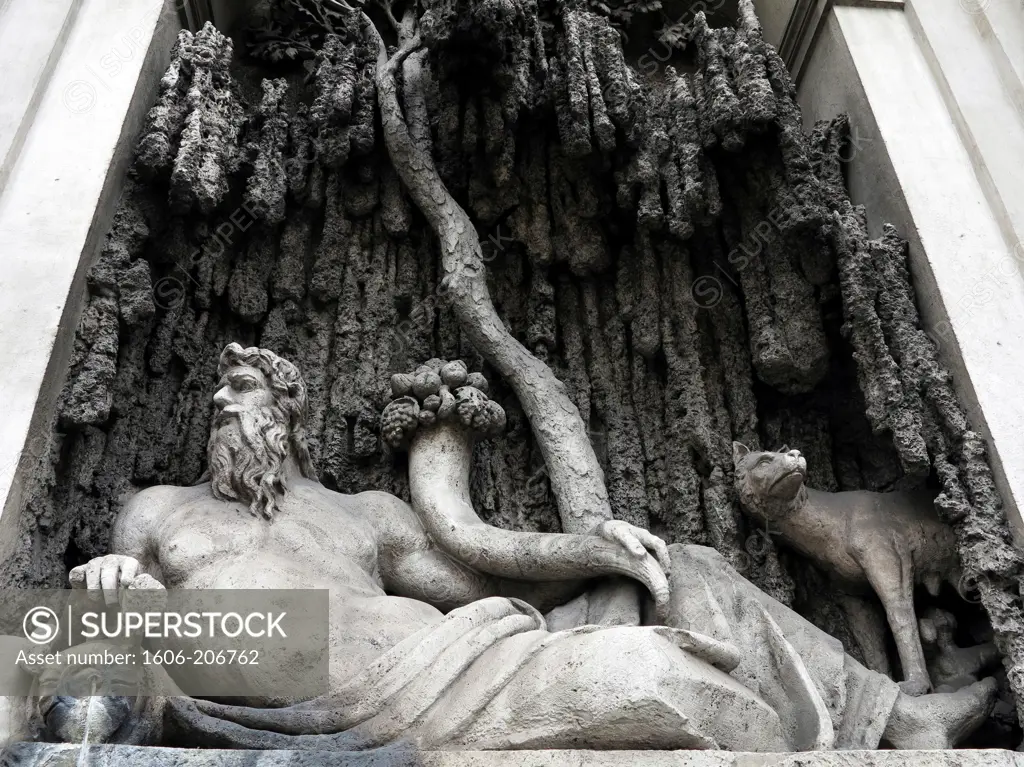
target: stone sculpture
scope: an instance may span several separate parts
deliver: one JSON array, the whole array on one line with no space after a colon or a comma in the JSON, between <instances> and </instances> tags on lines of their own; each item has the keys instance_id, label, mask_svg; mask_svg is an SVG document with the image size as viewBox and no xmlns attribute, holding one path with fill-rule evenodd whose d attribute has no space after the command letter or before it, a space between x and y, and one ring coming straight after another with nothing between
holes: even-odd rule
<instances>
[{"instance_id":1,"label":"stone sculpture","mask_svg":"<svg viewBox=\"0 0 1024 767\"><path fill-rule=\"evenodd\" d=\"M985 642L969 647L961 647L954 640L954 633L957 628L957 621L954 615L946 611L931 607L918 622L930 676L937 691L949 691L959 689L978 680L984 671L997 667L1000 660L998 650L993 642Z\"/></svg>"},{"instance_id":2,"label":"stone sculpture","mask_svg":"<svg viewBox=\"0 0 1024 767\"><path fill-rule=\"evenodd\" d=\"M761 751L877 747L882 740L898 748L949 748L986 717L996 688L992 679L980 681L955 693L909 697L893 682L843 654L841 644L742 578L711 548L665 544L643 529L616 521L600 524L591 535L516 533L482 523L466 500L472 436L497 430L504 416L480 377L470 377L461 364L436 361L413 377L392 382L398 399L384 413L384 431L390 442L409 445L412 505L381 492L341 495L316 481L305 438L306 390L298 369L269 350L228 345L220 358L217 409L209 442L209 481L192 488L157 486L135 495L115 525L112 553L71 571L77 588L128 588L143 575L147 586L176 588L297 587L331 590L331 691L312 701L252 700L235 707L187 697L163 701L164 742L190 746L366 749L402 740L424 748L718 748ZM561 608L604 574L630 575L651 592L652 625L547 630L542 610Z\"/></svg>"},{"instance_id":3,"label":"stone sculpture","mask_svg":"<svg viewBox=\"0 0 1024 767\"><path fill-rule=\"evenodd\" d=\"M932 689L912 597L915 584L922 584L936 597L944 580L957 587L959 570L953 531L938 519L928 492L854 492L828 493L805 487L807 463L798 450L754 451L739 443L733 443L736 487L744 510L776 532L784 543L814 561L834 578L841 590L872 588L882 602L895 640L905 679L900 685L906 694L919 695Z\"/></svg>"},{"instance_id":4,"label":"stone sculpture","mask_svg":"<svg viewBox=\"0 0 1024 767\"><path fill-rule=\"evenodd\" d=\"M163 698L159 696L136 696L142 673L163 676L166 672L159 666L106 667L102 669L103 695L89 696L90 684L97 681L94 676L97 669L67 661L67 650L57 652L63 658L60 664L43 669L38 675L39 710L46 712L44 738L64 742L81 743L87 734L91 741L131 745L156 743L161 739ZM74 649L75 655L121 648L102 640L77 645Z\"/></svg>"}]
</instances>

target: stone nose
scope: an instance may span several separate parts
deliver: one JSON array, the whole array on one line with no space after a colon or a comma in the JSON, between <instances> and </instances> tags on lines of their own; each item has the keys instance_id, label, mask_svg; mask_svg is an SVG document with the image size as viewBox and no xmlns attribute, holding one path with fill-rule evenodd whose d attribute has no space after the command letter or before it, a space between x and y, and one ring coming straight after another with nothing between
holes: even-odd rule
<instances>
[{"instance_id":1,"label":"stone nose","mask_svg":"<svg viewBox=\"0 0 1024 767\"><path fill-rule=\"evenodd\" d=\"M796 459L800 459L801 455L800 451L796 449L790 449L786 454L787 456Z\"/></svg>"},{"instance_id":2,"label":"stone nose","mask_svg":"<svg viewBox=\"0 0 1024 767\"><path fill-rule=\"evenodd\" d=\"M232 403L233 399L231 394L230 387L224 386L216 392L213 398L213 401L216 407L222 409L226 406Z\"/></svg>"}]
</instances>

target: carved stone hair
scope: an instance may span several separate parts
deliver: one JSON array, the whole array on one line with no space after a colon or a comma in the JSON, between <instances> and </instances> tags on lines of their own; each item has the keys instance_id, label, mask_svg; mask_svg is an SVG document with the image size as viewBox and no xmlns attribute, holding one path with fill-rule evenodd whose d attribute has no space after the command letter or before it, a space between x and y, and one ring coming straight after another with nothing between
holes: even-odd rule
<instances>
[{"instance_id":1,"label":"carved stone hair","mask_svg":"<svg viewBox=\"0 0 1024 767\"><path fill-rule=\"evenodd\" d=\"M303 477L315 479L317 475L310 455L306 430L308 407L306 386L298 369L291 363L269 350L256 347L243 348L240 344L233 342L225 347L219 359L218 376L223 376L231 367L248 366L260 370L263 374L274 399L274 406L284 418L287 424L289 436L289 444Z\"/></svg>"}]
</instances>

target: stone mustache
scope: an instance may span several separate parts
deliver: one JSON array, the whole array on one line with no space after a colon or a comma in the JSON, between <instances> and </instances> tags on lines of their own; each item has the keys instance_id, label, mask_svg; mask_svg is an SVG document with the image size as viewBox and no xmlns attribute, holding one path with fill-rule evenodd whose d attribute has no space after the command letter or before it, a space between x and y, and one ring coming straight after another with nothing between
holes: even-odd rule
<instances>
[{"instance_id":1,"label":"stone mustache","mask_svg":"<svg viewBox=\"0 0 1024 767\"><path fill-rule=\"evenodd\" d=\"M388 442L409 447L411 504L381 492L340 495L317 482L306 439L306 387L296 367L268 350L231 344L222 351L209 448L209 481L193 487L153 486L130 500L114 527L111 555L93 560L70 573L76 588L129 590L143 575L170 588L318 588L330 591L330 693L311 701L252 699L230 706L196 698L169 697L143 714L161 718L164 744L239 748L370 749L404 741L418 748L577 748L666 749L717 748L740 751L783 751L850 748L948 748L974 730L991 709L996 684L988 678L956 692L909 697L891 680L858 664L835 640L737 574L713 548L665 544L647 531L619 521L602 523L588 535L503 531L481 522L469 500L469 470L473 439L502 429L505 413L486 395L486 383L459 363L433 360L410 377L397 375L381 427ZM592 626L576 608L598 578L626 574L647 588L649 626Z\"/></svg>"},{"instance_id":2,"label":"stone mustache","mask_svg":"<svg viewBox=\"0 0 1024 767\"><path fill-rule=\"evenodd\" d=\"M933 687L926 666L913 599L914 584L923 584L932 596L938 596L942 581L958 586L959 566L953 531L938 519L931 498L926 492L898 492L882 493L863 491L828 493L805 487L806 461L798 450L752 451L740 443L732 443L736 488L744 510L779 533L783 543L802 553L828 572L842 589L872 588L880 599L894 637L905 679L900 687L911 696L927 692Z\"/></svg>"}]
</instances>

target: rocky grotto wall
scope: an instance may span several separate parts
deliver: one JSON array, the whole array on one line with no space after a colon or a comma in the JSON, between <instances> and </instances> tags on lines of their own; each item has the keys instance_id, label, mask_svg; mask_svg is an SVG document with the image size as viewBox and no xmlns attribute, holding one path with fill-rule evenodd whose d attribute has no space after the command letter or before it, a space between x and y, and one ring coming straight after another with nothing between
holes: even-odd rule
<instances>
[{"instance_id":1,"label":"rocky grotto wall","mask_svg":"<svg viewBox=\"0 0 1024 767\"><path fill-rule=\"evenodd\" d=\"M421 28L427 44L425 104L406 97L407 116L425 110L430 123L421 127L444 181L478 225L497 309L513 335L555 370L586 421L603 467L614 514L673 541L713 544L750 579L862 653L821 576L743 520L732 486L731 441L772 449L787 444L807 454L811 486L827 490L928 485L941 492L936 507L957 532L968 593L986 609L1019 701L1024 685L1024 627L1018 594L1021 559L1012 547L981 439L971 431L932 344L920 327L902 241L894 231L872 242L843 185L844 120L823 124L805 136L785 65L762 39L750 2L741 2L738 26L709 28L703 15L682 18L647 50L632 41L627 62L617 29L630 20L559 3L429 3ZM289 0L233 43L210 27L195 35L182 32L147 124L119 211L89 280L89 299L54 429L29 446L38 466L17 555L3 565L4 579L21 586L62 586L69 568L108 549L110 527L125 497L149 484L194 484L203 473L218 351L230 340L269 347L298 364L309 384L314 458L325 484L347 493L375 488L407 496L402 457L383 446L378 425L390 376L438 356L485 368L446 305L435 238L405 195L383 147L374 94L375 47L362 43L348 20L310 0ZM559 530L559 517L530 428L515 399L497 380L494 394L509 415L505 435L476 449L472 496L483 519L522 530ZM943 604L965 610L953 593Z\"/></svg>"}]
</instances>

